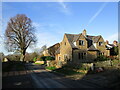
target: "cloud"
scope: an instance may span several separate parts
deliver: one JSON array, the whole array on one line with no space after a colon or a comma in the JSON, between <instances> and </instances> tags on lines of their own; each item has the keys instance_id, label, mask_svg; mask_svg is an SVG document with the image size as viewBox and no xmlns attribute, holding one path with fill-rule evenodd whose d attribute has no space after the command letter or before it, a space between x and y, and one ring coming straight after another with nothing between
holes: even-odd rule
<instances>
[{"instance_id":1,"label":"cloud","mask_svg":"<svg viewBox=\"0 0 120 90\"><path fill-rule=\"evenodd\" d=\"M67 9L67 7L64 3L63 1L65 0L59 0L59 4L65 9Z\"/></svg>"},{"instance_id":2,"label":"cloud","mask_svg":"<svg viewBox=\"0 0 120 90\"><path fill-rule=\"evenodd\" d=\"M109 42L109 43L113 43L114 40L117 40L118 42L118 33L115 33L105 39L106 40L110 41ZM119 38L120 40L120 37Z\"/></svg>"},{"instance_id":3,"label":"cloud","mask_svg":"<svg viewBox=\"0 0 120 90\"><path fill-rule=\"evenodd\" d=\"M37 42L35 46L31 46L31 47L27 49L27 52L31 52L35 50L35 48L40 48L44 45L47 45L47 47L54 45L55 43L59 43L59 41L57 37L56 39L56 35L48 32L43 32L41 33L35 33L36 39L37 37Z\"/></svg>"},{"instance_id":4,"label":"cloud","mask_svg":"<svg viewBox=\"0 0 120 90\"><path fill-rule=\"evenodd\" d=\"M68 8L67 4L64 3L64 0L58 0L58 4L61 6L60 11L68 15L72 14L71 13L70 9Z\"/></svg>"},{"instance_id":5,"label":"cloud","mask_svg":"<svg viewBox=\"0 0 120 90\"><path fill-rule=\"evenodd\" d=\"M92 23L95 19L103 10L107 4L109 2L106 2L102 4L102 5L96 13L92 16L88 22L88 24Z\"/></svg>"},{"instance_id":6,"label":"cloud","mask_svg":"<svg viewBox=\"0 0 120 90\"><path fill-rule=\"evenodd\" d=\"M46 24L44 23L37 22L33 22L32 24L35 28L37 33L38 32L39 33L40 32L44 32L45 30Z\"/></svg>"},{"instance_id":7,"label":"cloud","mask_svg":"<svg viewBox=\"0 0 120 90\"><path fill-rule=\"evenodd\" d=\"M40 24L35 22L33 22L32 25L36 27L40 27Z\"/></svg>"},{"instance_id":8,"label":"cloud","mask_svg":"<svg viewBox=\"0 0 120 90\"><path fill-rule=\"evenodd\" d=\"M65 30L64 29L60 24L52 23L45 23L33 22L33 26L36 28L36 32L39 33L49 32L53 32L57 34L63 34Z\"/></svg>"},{"instance_id":9,"label":"cloud","mask_svg":"<svg viewBox=\"0 0 120 90\"><path fill-rule=\"evenodd\" d=\"M47 45L47 47L54 45L56 43L60 42L61 41L61 37L64 32L64 29L62 28L63 27L58 24L49 23L45 23L33 22L33 27L34 25L36 29L35 34L35 35L37 39L36 45L34 45L28 48L27 51L28 52L32 52L36 49L34 48L40 48L44 45Z\"/></svg>"}]
</instances>

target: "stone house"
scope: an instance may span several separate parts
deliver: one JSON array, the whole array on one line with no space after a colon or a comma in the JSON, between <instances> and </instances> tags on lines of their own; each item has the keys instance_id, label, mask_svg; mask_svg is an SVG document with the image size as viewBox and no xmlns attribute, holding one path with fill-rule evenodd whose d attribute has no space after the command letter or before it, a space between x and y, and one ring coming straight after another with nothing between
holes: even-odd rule
<instances>
[{"instance_id":1,"label":"stone house","mask_svg":"<svg viewBox=\"0 0 120 90\"><path fill-rule=\"evenodd\" d=\"M68 62L72 62L72 64L75 64L83 62L91 62L95 59L96 59L98 55L102 55L109 56L110 54L110 50L108 49L106 49L106 43L101 35L96 36L88 35L87 36L87 31L85 30L83 30L83 32L79 34L64 34L64 36L62 42L60 42L60 46L56 52L56 60L58 63L59 64L64 64Z\"/></svg>"},{"instance_id":2,"label":"stone house","mask_svg":"<svg viewBox=\"0 0 120 90\"><path fill-rule=\"evenodd\" d=\"M55 57L55 54L56 50L61 46L59 45L61 44L57 43L53 45L48 48L44 51L43 50L43 55L46 56L51 56Z\"/></svg>"}]
</instances>

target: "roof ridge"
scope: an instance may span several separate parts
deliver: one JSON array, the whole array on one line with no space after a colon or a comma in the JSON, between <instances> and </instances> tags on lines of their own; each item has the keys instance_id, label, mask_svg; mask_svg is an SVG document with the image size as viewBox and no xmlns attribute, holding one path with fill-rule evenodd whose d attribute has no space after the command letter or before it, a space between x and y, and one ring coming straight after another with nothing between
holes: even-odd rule
<instances>
[{"instance_id":1,"label":"roof ridge","mask_svg":"<svg viewBox=\"0 0 120 90\"><path fill-rule=\"evenodd\" d=\"M81 35L79 34L70 34L66 33L64 34L71 35Z\"/></svg>"},{"instance_id":2,"label":"roof ridge","mask_svg":"<svg viewBox=\"0 0 120 90\"><path fill-rule=\"evenodd\" d=\"M93 44L87 49L90 50L97 50L97 49Z\"/></svg>"}]
</instances>

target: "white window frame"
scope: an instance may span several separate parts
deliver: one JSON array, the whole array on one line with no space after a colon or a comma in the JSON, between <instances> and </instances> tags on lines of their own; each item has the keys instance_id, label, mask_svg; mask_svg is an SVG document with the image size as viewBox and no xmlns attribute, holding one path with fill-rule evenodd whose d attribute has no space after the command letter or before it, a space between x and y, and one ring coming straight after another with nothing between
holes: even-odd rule
<instances>
[{"instance_id":1,"label":"white window frame","mask_svg":"<svg viewBox=\"0 0 120 90\"><path fill-rule=\"evenodd\" d=\"M81 45L81 46L85 45L84 40L79 40L79 45Z\"/></svg>"}]
</instances>

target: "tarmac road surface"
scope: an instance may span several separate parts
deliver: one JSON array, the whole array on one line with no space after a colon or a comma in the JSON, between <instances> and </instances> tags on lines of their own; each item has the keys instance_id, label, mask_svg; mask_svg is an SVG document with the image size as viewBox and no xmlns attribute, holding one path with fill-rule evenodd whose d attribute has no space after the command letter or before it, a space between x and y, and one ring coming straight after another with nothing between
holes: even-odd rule
<instances>
[{"instance_id":1,"label":"tarmac road surface","mask_svg":"<svg viewBox=\"0 0 120 90\"><path fill-rule=\"evenodd\" d=\"M39 88L98 88L101 86L94 84L92 84L88 82L83 80L81 82L77 82L79 81L69 79L61 75L50 72L44 69L44 66L36 65L28 63L27 65L26 63L26 67L27 71L30 75L34 84L34 87Z\"/></svg>"}]
</instances>

